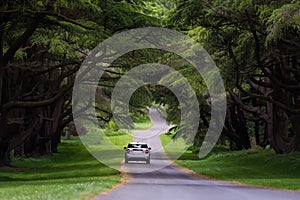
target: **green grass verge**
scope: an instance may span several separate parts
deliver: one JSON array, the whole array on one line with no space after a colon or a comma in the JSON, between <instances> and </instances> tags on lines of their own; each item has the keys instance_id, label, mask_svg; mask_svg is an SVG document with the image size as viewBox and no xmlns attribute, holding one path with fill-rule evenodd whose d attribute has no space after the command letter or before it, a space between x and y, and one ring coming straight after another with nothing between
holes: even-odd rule
<instances>
[{"instance_id":1,"label":"green grass verge","mask_svg":"<svg viewBox=\"0 0 300 200\"><path fill-rule=\"evenodd\" d=\"M145 116L145 117L137 119L134 119L134 129L137 130L144 130L148 129L152 127L152 123L149 117L147 116Z\"/></svg>"},{"instance_id":2,"label":"green grass verge","mask_svg":"<svg viewBox=\"0 0 300 200\"><path fill-rule=\"evenodd\" d=\"M38 158L15 159L12 164L18 167L16 168L0 170L0 198L4 200L7 199L18 199L22 200L31 199L85 199L90 198L98 194L111 188L116 184L120 183L120 172L110 168L100 163L93 157L90 154L82 144L79 138L72 137L70 140L62 140L62 143L59 147L59 152L49 156ZM127 135L114 132L109 135L109 139L114 143L121 148L124 144L131 140L131 137Z\"/></svg>"},{"instance_id":3,"label":"green grass verge","mask_svg":"<svg viewBox=\"0 0 300 200\"><path fill-rule=\"evenodd\" d=\"M129 134L123 131L105 131L106 136L108 136L109 140L122 150L123 150L124 146L127 146L128 143L131 142L133 137L132 134Z\"/></svg>"},{"instance_id":4,"label":"green grass verge","mask_svg":"<svg viewBox=\"0 0 300 200\"><path fill-rule=\"evenodd\" d=\"M168 135L162 134L160 137L162 145L163 145L164 150L167 154L170 159L173 160L177 160L177 159L182 153L180 152L184 152L186 148L187 148L183 139L181 138L179 138L175 140L170 139L173 137L170 135Z\"/></svg>"},{"instance_id":5,"label":"green grass verge","mask_svg":"<svg viewBox=\"0 0 300 200\"><path fill-rule=\"evenodd\" d=\"M198 155L188 151L182 155L179 159L175 161L178 164L194 171L200 174L208 176L219 180L236 181L241 183L275 188L295 190L300 190L300 152L284 155L276 155L271 149L252 149L252 150L221 152L212 152L207 158L200 160L198 159ZM163 146L169 143L171 139L171 136L161 135L161 139Z\"/></svg>"}]
</instances>

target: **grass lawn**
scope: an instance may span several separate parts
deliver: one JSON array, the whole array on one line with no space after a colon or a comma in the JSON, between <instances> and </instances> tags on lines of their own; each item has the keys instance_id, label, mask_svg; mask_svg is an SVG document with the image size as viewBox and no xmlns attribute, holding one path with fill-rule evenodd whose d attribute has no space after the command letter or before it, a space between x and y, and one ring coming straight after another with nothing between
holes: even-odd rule
<instances>
[{"instance_id":1,"label":"grass lawn","mask_svg":"<svg viewBox=\"0 0 300 200\"><path fill-rule=\"evenodd\" d=\"M134 122L134 129L137 130L145 130L151 128L152 124L152 123L149 117L147 116L146 116L143 118L135 119Z\"/></svg>"},{"instance_id":2,"label":"grass lawn","mask_svg":"<svg viewBox=\"0 0 300 200\"><path fill-rule=\"evenodd\" d=\"M18 199L22 200L33 199L86 199L93 197L103 191L106 191L116 184L120 183L120 172L110 168L100 163L93 157L89 153L81 143L79 138L72 137L70 140L62 140L62 143L59 147L59 152L50 156L46 156L41 158L37 158L15 159L12 164L18 167L16 168L0 170L0 200L11 199ZM127 135L115 133L108 137L117 145L121 147L123 143L132 140Z\"/></svg>"},{"instance_id":3,"label":"grass lawn","mask_svg":"<svg viewBox=\"0 0 300 200\"><path fill-rule=\"evenodd\" d=\"M200 174L208 176L213 178L222 180L235 181L246 184L293 190L300 190L300 152L284 155L277 155L270 149L262 150L264 149L254 149L252 150L220 152L213 152L206 158L202 160L198 160L198 155L188 151L182 155L179 159L175 161L178 164L194 171ZM163 135L161 137L162 144L165 145L171 140L171 136Z\"/></svg>"}]
</instances>

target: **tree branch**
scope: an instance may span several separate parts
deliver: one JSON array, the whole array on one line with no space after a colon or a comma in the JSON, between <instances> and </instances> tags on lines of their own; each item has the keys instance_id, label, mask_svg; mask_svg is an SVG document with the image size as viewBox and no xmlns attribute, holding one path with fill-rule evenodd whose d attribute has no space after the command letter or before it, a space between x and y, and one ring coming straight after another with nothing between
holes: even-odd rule
<instances>
[{"instance_id":1,"label":"tree branch","mask_svg":"<svg viewBox=\"0 0 300 200\"><path fill-rule=\"evenodd\" d=\"M240 91L254 98L258 98L272 103L289 113L292 114L300 114L300 108L291 108L285 104L273 99L274 98L268 97L270 96L262 95L254 94L250 92L245 91L242 87L238 86L237 86Z\"/></svg>"},{"instance_id":2,"label":"tree branch","mask_svg":"<svg viewBox=\"0 0 300 200\"><path fill-rule=\"evenodd\" d=\"M73 19L67 17L59 13L50 11L41 11L37 12L39 13L50 16L57 17L55 18L60 19L64 21L69 22L76 25L88 30L96 30L96 28L94 27L83 24Z\"/></svg>"},{"instance_id":3,"label":"tree branch","mask_svg":"<svg viewBox=\"0 0 300 200\"><path fill-rule=\"evenodd\" d=\"M20 101L12 101L7 103L3 105L1 111L4 112L2 111L6 112L13 108L34 108L46 106L51 104L58 100L60 98L66 95L72 91L71 89L73 85L73 83L70 83L70 84L66 86L58 93L53 97L46 100L43 100L38 102Z\"/></svg>"},{"instance_id":4,"label":"tree branch","mask_svg":"<svg viewBox=\"0 0 300 200\"><path fill-rule=\"evenodd\" d=\"M32 24L28 27L26 31L14 41L10 47L6 52L3 57L3 66L0 66L1 67L0 70L4 70L4 68L8 63L14 56L16 52L31 36L37 28L41 20L44 16L42 15L36 15L34 20Z\"/></svg>"},{"instance_id":5,"label":"tree branch","mask_svg":"<svg viewBox=\"0 0 300 200\"><path fill-rule=\"evenodd\" d=\"M265 120L266 122L268 119L268 115L262 112L260 108L261 107L251 107L246 105L231 91L229 91L230 95L237 104L244 110L248 112L252 113L256 115L261 119Z\"/></svg>"}]
</instances>

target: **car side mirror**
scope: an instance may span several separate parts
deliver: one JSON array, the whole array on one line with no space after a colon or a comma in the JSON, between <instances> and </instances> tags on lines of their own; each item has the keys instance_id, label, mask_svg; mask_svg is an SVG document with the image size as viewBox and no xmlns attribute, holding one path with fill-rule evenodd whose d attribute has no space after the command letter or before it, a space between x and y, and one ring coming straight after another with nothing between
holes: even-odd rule
<instances>
[{"instance_id":1,"label":"car side mirror","mask_svg":"<svg viewBox=\"0 0 300 200\"><path fill-rule=\"evenodd\" d=\"M149 150L151 150L151 147L148 147Z\"/></svg>"},{"instance_id":2,"label":"car side mirror","mask_svg":"<svg viewBox=\"0 0 300 200\"><path fill-rule=\"evenodd\" d=\"M124 150L128 149L126 148L128 147L124 147Z\"/></svg>"}]
</instances>

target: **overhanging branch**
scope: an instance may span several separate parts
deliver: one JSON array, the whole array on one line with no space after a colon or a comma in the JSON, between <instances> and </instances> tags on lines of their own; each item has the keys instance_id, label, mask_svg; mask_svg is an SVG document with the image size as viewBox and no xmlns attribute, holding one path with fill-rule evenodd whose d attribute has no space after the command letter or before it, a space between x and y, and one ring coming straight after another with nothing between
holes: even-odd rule
<instances>
[{"instance_id":1,"label":"overhanging branch","mask_svg":"<svg viewBox=\"0 0 300 200\"><path fill-rule=\"evenodd\" d=\"M39 101L39 102L21 101L12 101L7 103L3 105L1 111L6 112L13 108L34 108L41 107L49 105L53 103L64 96L71 92L72 90L73 83L70 83L70 84L66 86L58 93L53 97L46 100Z\"/></svg>"}]
</instances>

